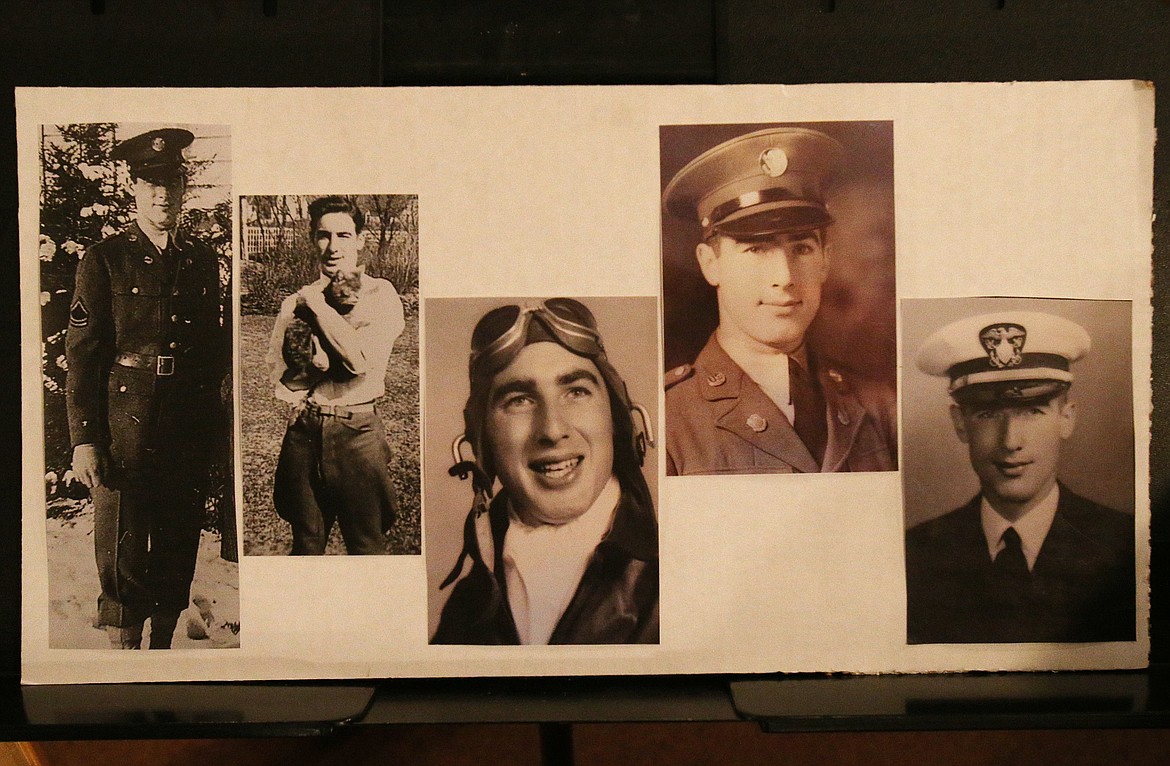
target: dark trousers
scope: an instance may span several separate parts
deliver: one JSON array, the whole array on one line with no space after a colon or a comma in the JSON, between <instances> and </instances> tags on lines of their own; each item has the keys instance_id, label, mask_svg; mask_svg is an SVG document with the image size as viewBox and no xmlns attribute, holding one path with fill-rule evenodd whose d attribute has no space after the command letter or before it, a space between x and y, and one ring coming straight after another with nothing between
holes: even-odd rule
<instances>
[{"instance_id":1,"label":"dark trousers","mask_svg":"<svg viewBox=\"0 0 1170 766\"><path fill-rule=\"evenodd\" d=\"M277 514L291 524L293 536L292 555L323 555L335 521L339 525L347 552L356 555L385 554L385 532L392 524L395 513L395 494L388 466L391 455L380 418L376 412L349 412L342 415L324 414L310 409L304 409L286 430L275 476L274 503Z\"/></svg>"},{"instance_id":2,"label":"dark trousers","mask_svg":"<svg viewBox=\"0 0 1170 766\"><path fill-rule=\"evenodd\" d=\"M92 492L95 514L94 541L101 592L98 602L99 625L120 627L139 626L151 615L173 618L188 606L204 514L204 494L192 482L176 481L174 477L157 476L148 481L135 481L120 489L98 486Z\"/></svg>"}]
</instances>

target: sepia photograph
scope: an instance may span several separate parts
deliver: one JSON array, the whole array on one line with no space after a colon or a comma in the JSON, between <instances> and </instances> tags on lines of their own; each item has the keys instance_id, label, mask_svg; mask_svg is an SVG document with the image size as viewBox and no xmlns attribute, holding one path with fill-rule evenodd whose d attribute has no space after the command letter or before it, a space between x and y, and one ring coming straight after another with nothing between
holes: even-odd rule
<instances>
[{"instance_id":1,"label":"sepia photograph","mask_svg":"<svg viewBox=\"0 0 1170 766\"><path fill-rule=\"evenodd\" d=\"M895 470L897 466L893 125L892 121L779 124L671 125L660 127L662 203L662 275L665 360L667 475L757 474Z\"/></svg>"},{"instance_id":2,"label":"sepia photograph","mask_svg":"<svg viewBox=\"0 0 1170 766\"><path fill-rule=\"evenodd\" d=\"M231 648L240 646L238 554L232 450L231 146L228 126L115 123L41 125L39 250L50 645L54 648L133 649Z\"/></svg>"},{"instance_id":3,"label":"sepia photograph","mask_svg":"<svg viewBox=\"0 0 1170 766\"><path fill-rule=\"evenodd\" d=\"M245 555L418 554L420 550L418 315L418 199L412 195L258 195L241 197L241 294L240 298L241 442Z\"/></svg>"},{"instance_id":4,"label":"sepia photograph","mask_svg":"<svg viewBox=\"0 0 1170 766\"><path fill-rule=\"evenodd\" d=\"M503 645L590 644L656 644L659 640L658 598L659 590L656 455L653 427L657 409L656 301L653 297L578 298L431 298L427 303L427 564L431 643Z\"/></svg>"},{"instance_id":5,"label":"sepia photograph","mask_svg":"<svg viewBox=\"0 0 1170 766\"><path fill-rule=\"evenodd\" d=\"M1016 298L902 300L904 339L903 383L905 542L908 643L1011 643L1135 641L1134 439L1130 301Z\"/></svg>"}]
</instances>

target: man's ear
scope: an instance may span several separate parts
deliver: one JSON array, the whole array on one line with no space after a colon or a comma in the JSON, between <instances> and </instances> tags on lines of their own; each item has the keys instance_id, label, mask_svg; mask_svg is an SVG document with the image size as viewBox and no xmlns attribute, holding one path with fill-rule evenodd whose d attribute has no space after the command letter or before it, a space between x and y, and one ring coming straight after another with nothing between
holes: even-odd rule
<instances>
[{"instance_id":1,"label":"man's ear","mask_svg":"<svg viewBox=\"0 0 1170 766\"><path fill-rule=\"evenodd\" d=\"M821 230L818 235L821 243L822 257L822 282L827 278L831 262L833 257L834 247L833 242L828 238L826 230Z\"/></svg>"},{"instance_id":2,"label":"man's ear","mask_svg":"<svg viewBox=\"0 0 1170 766\"><path fill-rule=\"evenodd\" d=\"M718 255L713 247L705 242L701 242L696 247L696 258L705 279L711 286L718 287L720 282L719 271Z\"/></svg>"},{"instance_id":3,"label":"man's ear","mask_svg":"<svg viewBox=\"0 0 1170 766\"><path fill-rule=\"evenodd\" d=\"M1060 433L1062 439L1068 439L1071 435L1075 427L1076 421L1076 402L1071 399L1067 399L1060 408L1058 413L1060 417Z\"/></svg>"},{"instance_id":4,"label":"man's ear","mask_svg":"<svg viewBox=\"0 0 1170 766\"><path fill-rule=\"evenodd\" d=\"M956 404L950 405L950 414L956 434L960 441L965 444L969 443L969 436L965 424L962 411L960 406Z\"/></svg>"}]
</instances>

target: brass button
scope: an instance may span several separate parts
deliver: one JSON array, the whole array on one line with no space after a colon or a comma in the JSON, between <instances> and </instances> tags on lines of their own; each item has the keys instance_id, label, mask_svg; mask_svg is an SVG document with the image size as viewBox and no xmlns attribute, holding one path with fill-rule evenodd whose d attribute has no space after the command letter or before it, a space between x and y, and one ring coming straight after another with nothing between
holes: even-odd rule
<instances>
[{"instance_id":1,"label":"brass button","mask_svg":"<svg viewBox=\"0 0 1170 766\"><path fill-rule=\"evenodd\" d=\"M128 389L127 388L125 385L121 385L118 390L120 391L118 392L124 392Z\"/></svg>"},{"instance_id":2,"label":"brass button","mask_svg":"<svg viewBox=\"0 0 1170 766\"><path fill-rule=\"evenodd\" d=\"M168 345L169 349L173 349L177 348L177 342L176 342L171 341Z\"/></svg>"},{"instance_id":3,"label":"brass button","mask_svg":"<svg viewBox=\"0 0 1170 766\"><path fill-rule=\"evenodd\" d=\"M131 293L134 294L138 294L139 292L139 288L135 286L131 288Z\"/></svg>"}]
</instances>

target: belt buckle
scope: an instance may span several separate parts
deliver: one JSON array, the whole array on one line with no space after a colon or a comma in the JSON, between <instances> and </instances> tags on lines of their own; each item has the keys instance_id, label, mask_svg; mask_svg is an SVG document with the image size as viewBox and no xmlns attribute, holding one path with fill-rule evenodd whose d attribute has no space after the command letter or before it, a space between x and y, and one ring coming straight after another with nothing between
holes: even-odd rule
<instances>
[{"instance_id":1,"label":"belt buckle","mask_svg":"<svg viewBox=\"0 0 1170 766\"><path fill-rule=\"evenodd\" d=\"M158 356L156 359L156 375L161 376L170 376L174 374L174 356Z\"/></svg>"}]
</instances>

